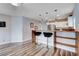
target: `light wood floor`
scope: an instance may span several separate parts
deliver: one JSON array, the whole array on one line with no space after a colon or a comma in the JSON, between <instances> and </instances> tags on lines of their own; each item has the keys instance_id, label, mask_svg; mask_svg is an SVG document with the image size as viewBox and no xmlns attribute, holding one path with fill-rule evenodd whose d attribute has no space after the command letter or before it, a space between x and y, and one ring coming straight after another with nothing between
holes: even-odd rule
<instances>
[{"instance_id":1,"label":"light wood floor","mask_svg":"<svg viewBox=\"0 0 79 59\"><path fill-rule=\"evenodd\" d=\"M0 56L72 56L70 55L74 56L77 54L73 53L63 50L61 52L61 49L56 49L52 48L48 49L42 45L38 46L37 47L34 43L28 42L30 43L23 42L25 43L12 43L1 45L0 46Z\"/></svg>"}]
</instances>

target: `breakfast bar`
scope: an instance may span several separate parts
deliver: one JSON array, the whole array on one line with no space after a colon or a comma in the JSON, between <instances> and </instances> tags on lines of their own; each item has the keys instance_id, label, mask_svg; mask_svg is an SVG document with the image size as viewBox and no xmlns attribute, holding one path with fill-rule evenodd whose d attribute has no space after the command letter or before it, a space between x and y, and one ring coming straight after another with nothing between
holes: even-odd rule
<instances>
[{"instance_id":1,"label":"breakfast bar","mask_svg":"<svg viewBox=\"0 0 79 59\"><path fill-rule=\"evenodd\" d=\"M37 40L40 42L38 43L46 44L46 39L48 39L44 37L43 32L50 32L54 34L52 36L49 40L49 46L54 46L52 47L58 48L72 52L77 54L78 56L79 54L78 55L79 51L79 41L78 43L79 37L79 32L77 31L70 30L72 31L68 30L60 30L46 31L39 30L35 32L41 32L42 33L40 37L39 35L39 39L41 40ZM35 38L35 40L36 40L36 39Z\"/></svg>"}]
</instances>

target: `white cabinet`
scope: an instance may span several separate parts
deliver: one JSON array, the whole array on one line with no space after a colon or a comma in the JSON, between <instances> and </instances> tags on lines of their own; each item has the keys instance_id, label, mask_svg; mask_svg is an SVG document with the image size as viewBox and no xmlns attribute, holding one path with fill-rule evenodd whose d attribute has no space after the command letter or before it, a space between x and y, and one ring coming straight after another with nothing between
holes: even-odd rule
<instances>
[{"instance_id":1,"label":"white cabinet","mask_svg":"<svg viewBox=\"0 0 79 59\"><path fill-rule=\"evenodd\" d=\"M68 19L68 26L70 27L74 27L74 17L73 16L69 16Z\"/></svg>"}]
</instances>

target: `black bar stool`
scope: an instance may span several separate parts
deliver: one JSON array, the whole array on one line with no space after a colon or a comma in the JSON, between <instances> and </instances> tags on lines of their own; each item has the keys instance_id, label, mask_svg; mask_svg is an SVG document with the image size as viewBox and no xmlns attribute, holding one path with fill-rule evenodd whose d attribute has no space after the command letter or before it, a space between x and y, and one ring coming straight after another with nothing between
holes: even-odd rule
<instances>
[{"instance_id":1,"label":"black bar stool","mask_svg":"<svg viewBox=\"0 0 79 59\"><path fill-rule=\"evenodd\" d=\"M43 32L45 38L46 36L47 38L47 48L49 48L48 45L48 38L52 36L52 33L48 32Z\"/></svg>"},{"instance_id":2,"label":"black bar stool","mask_svg":"<svg viewBox=\"0 0 79 59\"><path fill-rule=\"evenodd\" d=\"M35 32L35 36L40 36L41 34L41 32ZM38 44L38 38L35 40L37 40L36 44Z\"/></svg>"}]
</instances>

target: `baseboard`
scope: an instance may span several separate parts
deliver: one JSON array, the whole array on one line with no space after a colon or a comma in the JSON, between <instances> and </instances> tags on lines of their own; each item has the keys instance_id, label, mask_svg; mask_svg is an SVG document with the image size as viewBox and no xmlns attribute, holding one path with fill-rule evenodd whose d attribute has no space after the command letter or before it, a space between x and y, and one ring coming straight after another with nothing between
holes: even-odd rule
<instances>
[{"instance_id":1,"label":"baseboard","mask_svg":"<svg viewBox=\"0 0 79 59\"><path fill-rule=\"evenodd\" d=\"M22 42L32 42L31 38L30 40L25 40Z\"/></svg>"},{"instance_id":2,"label":"baseboard","mask_svg":"<svg viewBox=\"0 0 79 59\"><path fill-rule=\"evenodd\" d=\"M22 41L27 43L32 42L32 40L28 40L26 41Z\"/></svg>"},{"instance_id":3,"label":"baseboard","mask_svg":"<svg viewBox=\"0 0 79 59\"><path fill-rule=\"evenodd\" d=\"M14 43L17 42L15 43L19 42L23 42L23 40L19 40L21 41L11 41L11 43Z\"/></svg>"},{"instance_id":4,"label":"baseboard","mask_svg":"<svg viewBox=\"0 0 79 59\"><path fill-rule=\"evenodd\" d=\"M30 40L25 41L19 42L21 41L14 42L16 41L12 42L4 42L0 43L0 45L11 43L28 43L33 41Z\"/></svg>"},{"instance_id":5,"label":"baseboard","mask_svg":"<svg viewBox=\"0 0 79 59\"><path fill-rule=\"evenodd\" d=\"M11 42L3 42L1 43L0 44L0 45L7 44Z\"/></svg>"}]
</instances>

